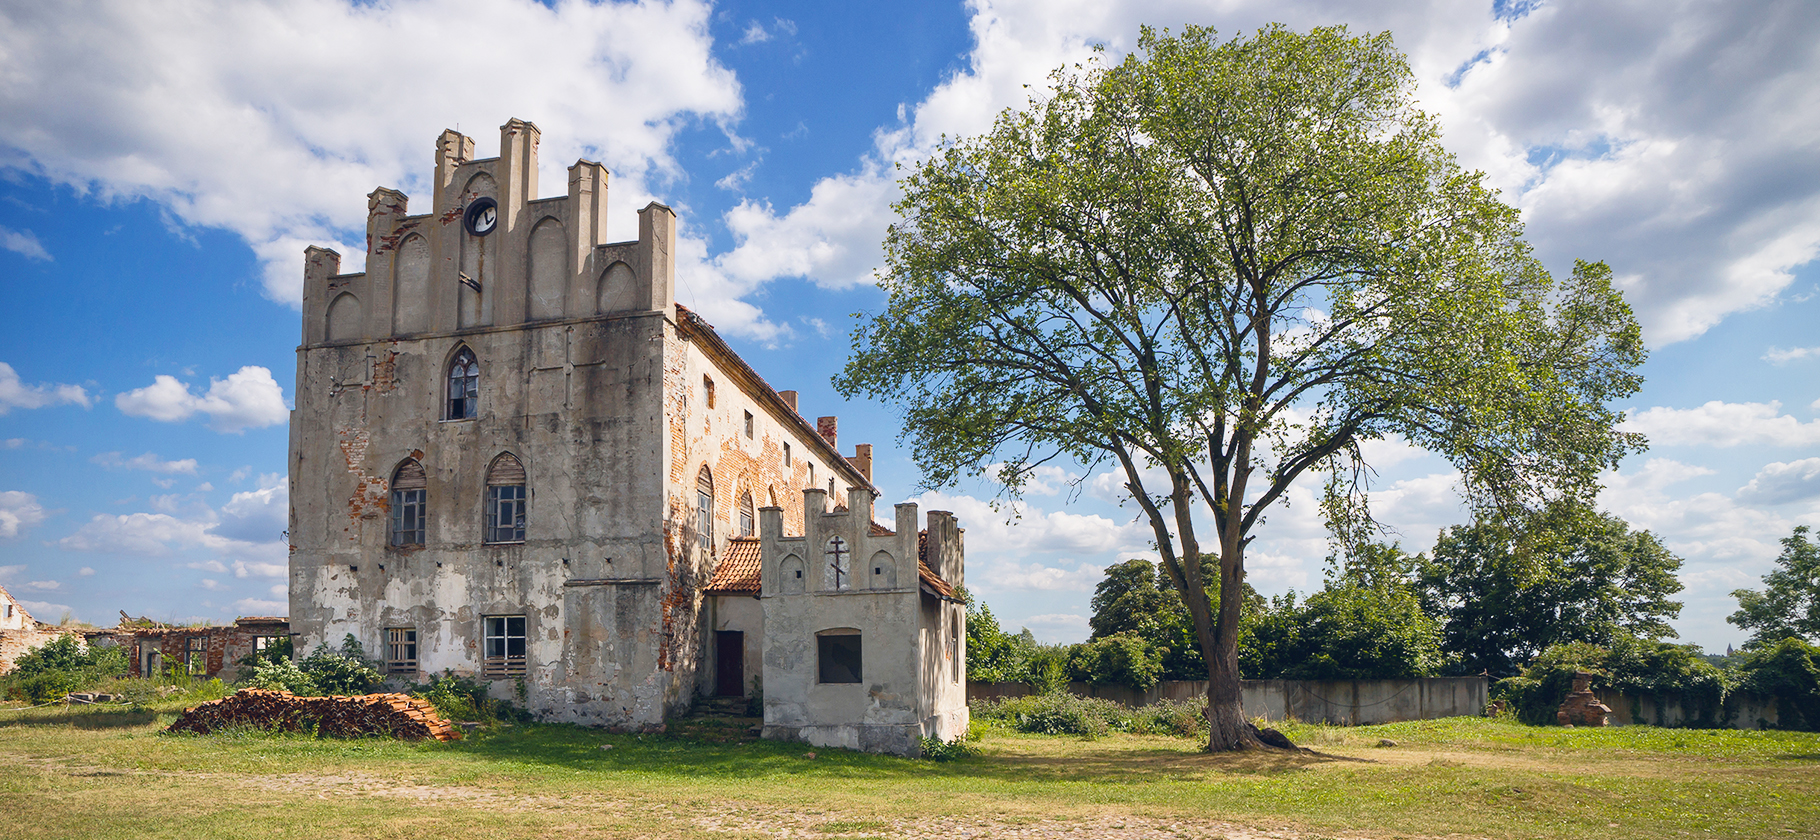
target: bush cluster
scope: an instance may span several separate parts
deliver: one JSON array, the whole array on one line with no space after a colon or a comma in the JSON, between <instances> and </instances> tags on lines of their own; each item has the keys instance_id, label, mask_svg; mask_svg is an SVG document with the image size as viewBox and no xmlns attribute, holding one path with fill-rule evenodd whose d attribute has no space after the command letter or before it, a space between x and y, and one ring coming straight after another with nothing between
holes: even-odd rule
<instances>
[{"instance_id":1,"label":"bush cluster","mask_svg":"<svg viewBox=\"0 0 1820 840\"><path fill-rule=\"evenodd\" d=\"M1097 737L1116 731L1138 734L1158 734L1192 738L1204 735L1207 727L1204 701L1165 701L1135 709L1128 708L1110 700L1077 696L1066 692L1053 692L983 702L971 708L975 719L994 722L1024 733Z\"/></svg>"},{"instance_id":2,"label":"bush cluster","mask_svg":"<svg viewBox=\"0 0 1820 840\"><path fill-rule=\"evenodd\" d=\"M125 654L118 646L83 646L73 633L65 633L40 647L21 656L15 664L15 669L0 679L0 693L5 699L39 704L57 701L72 692L89 688L103 681L126 673L128 664Z\"/></svg>"}]
</instances>

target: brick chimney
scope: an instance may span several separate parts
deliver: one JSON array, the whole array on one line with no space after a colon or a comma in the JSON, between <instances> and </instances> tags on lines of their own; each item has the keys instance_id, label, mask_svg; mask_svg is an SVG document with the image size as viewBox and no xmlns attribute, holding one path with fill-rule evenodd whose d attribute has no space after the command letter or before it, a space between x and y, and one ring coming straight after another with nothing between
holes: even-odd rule
<instances>
[{"instance_id":1,"label":"brick chimney","mask_svg":"<svg viewBox=\"0 0 1820 840\"><path fill-rule=\"evenodd\" d=\"M792 390L778 391L779 395L790 408L792 411L798 411L798 392Z\"/></svg>"},{"instance_id":2,"label":"brick chimney","mask_svg":"<svg viewBox=\"0 0 1820 840\"><path fill-rule=\"evenodd\" d=\"M824 416L817 419L817 430L821 436L829 445L838 451L837 436L837 416Z\"/></svg>"},{"instance_id":3,"label":"brick chimney","mask_svg":"<svg viewBox=\"0 0 1820 840\"><path fill-rule=\"evenodd\" d=\"M873 446L869 444L857 444L855 455L847 459L865 478L869 483L872 479L872 454Z\"/></svg>"}]
</instances>

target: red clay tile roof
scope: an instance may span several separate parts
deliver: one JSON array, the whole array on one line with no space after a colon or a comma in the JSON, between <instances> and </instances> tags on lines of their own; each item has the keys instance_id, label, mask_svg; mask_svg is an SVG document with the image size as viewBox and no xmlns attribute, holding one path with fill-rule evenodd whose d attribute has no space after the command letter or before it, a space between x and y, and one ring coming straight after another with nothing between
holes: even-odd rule
<instances>
[{"instance_id":1,"label":"red clay tile roof","mask_svg":"<svg viewBox=\"0 0 1820 840\"><path fill-rule=\"evenodd\" d=\"M755 594L760 592L761 557L759 540L754 537L736 537L728 539L727 548L710 582L703 592L710 594Z\"/></svg>"}]
</instances>

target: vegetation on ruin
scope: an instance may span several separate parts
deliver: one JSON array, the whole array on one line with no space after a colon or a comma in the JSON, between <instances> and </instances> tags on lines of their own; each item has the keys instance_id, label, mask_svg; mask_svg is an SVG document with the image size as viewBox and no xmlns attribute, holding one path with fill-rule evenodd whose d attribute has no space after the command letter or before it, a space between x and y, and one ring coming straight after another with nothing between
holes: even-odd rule
<instances>
[{"instance_id":1,"label":"vegetation on ruin","mask_svg":"<svg viewBox=\"0 0 1820 840\"><path fill-rule=\"evenodd\" d=\"M1465 718L1354 728L1288 725L1284 731L1315 752L1202 753L1197 739L1112 731L1098 738L1025 734L987 722L972 755L937 763L772 742L718 743L676 737L620 735L570 726L522 725L485 730L451 744L324 739L245 732L203 736L158 734L185 702L165 700L136 711L43 709L0 714L0 789L11 830L20 836L74 838L354 838L446 836L693 837L799 836L803 837L968 836L1159 836L1255 838L1463 836L1513 838L1769 837L1820 832L1820 803L1810 791L1820 757L1820 735L1804 733L1529 727L1511 721Z\"/></svg>"},{"instance_id":2,"label":"vegetation on ruin","mask_svg":"<svg viewBox=\"0 0 1820 840\"><path fill-rule=\"evenodd\" d=\"M1596 493L1598 475L1644 442L1618 430L1610 402L1636 391L1644 352L1637 324L1603 264L1580 262L1570 277L1552 278L1523 243L1518 214L1443 148L1437 122L1414 106L1414 75L1386 33L1356 36L1339 27L1300 33L1278 26L1227 41L1199 26L1174 34L1146 29L1123 62L1057 70L1047 96L1001 116L986 135L953 140L908 171L886 245L886 310L860 318L838 389L900 406L919 467L935 487L989 472L1014 497L1030 472L1055 459L1115 471L1151 528L1164 572L1188 611L1210 689L1209 750L1260 746L1238 706L1246 547L1294 482L1325 477L1324 511L1342 546L1363 546L1372 534L1362 443L1396 436L1451 460L1474 507L1511 513ZM1199 559L1215 558L1210 581Z\"/></svg>"}]
</instances>

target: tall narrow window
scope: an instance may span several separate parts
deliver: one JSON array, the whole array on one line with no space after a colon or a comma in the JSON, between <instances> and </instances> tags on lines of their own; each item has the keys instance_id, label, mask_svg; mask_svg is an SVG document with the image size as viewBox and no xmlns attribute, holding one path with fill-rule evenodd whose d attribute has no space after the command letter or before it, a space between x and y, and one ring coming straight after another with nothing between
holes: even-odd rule
<instances>
[{"instance_id":1,"label":"tall narrow window","mask_svg":"<svg viewBox=\"0 0 1820 840\"><path fill-rule=\"evenodd\" d=\"M453 420L477 418L479 366L476 358L470 349L463 347L451 362L448 375L445 419Z\"/></svg>"},{"instance_id":2,"label":"tall narrow window","mask_svg":"<svg viewBox=\"0 0 1820 840\"><path fill-rule=\"evenodd\" d=\"M960 608L956 606L951 613L949 641L948 648L951 667L951 681L960 683L962 671L963 656L961 652L961 642L962 638Z\"/></svg>"},{"instance_id":3,"label":"tall narrow window","mask_svg":"<svg viewBox=\"0 0 1820 840\"><path fill-rule=\"evenodd\" d=\"M397 674L412 673L418 670L417 643L417 630L413 628L387 628L387 672Z\"/></svg>"},{"instance_id":4,"label":"tall narrow window","mask_svg":"<svg viewBox=\"0 0 1820 840\"><path fill-rule=\"evenodd\" d=\"M207 674L207 636L190 636L187 641L187 667L189 675L202 676Z\"/></svg>"},{"instance_id":5,"label":"tall narrow window","mask_svg":"<svg viewBox=\"0 0 1820 840\"><path fill-rule=\"evenodd\" d=\"M520 461L510 453L499 456L494 462L487 477L487 500L486 504L485 541L491 543L524 542L526 531L527 495L526 490L526 474Z\"/></svg>"},{"instance_id":6,"label":"tall narrow window","mask_svg":"<svg viewBox=\"0 0 1820 840\"><path fill-rule=\"evenodd\" d=\"M484 616L483 623L484 646L482 668L482 677L499 678L525 675L526 669L526 617L521 615Z\"/></svg>"},{"instance_id":7,"label":"tall narrow window","mask_svg":"<svg viewBox=\"0 0 1820 840\"><path fill-rule=\"evenodd\" d=\"M739 526L740 536L750 537L754 535L754 529L755 521L752 495L749 490L741 493L739 501Z\"/></svg>"},{"instance_id":8,"label":"tall narrow window","mask_svg":"<svg viewBox=\"0 0 1820 840\"><path fill-rule=\"evenodd\" d=\"M705 407L709 409L715 408L716 403L715 384L713 380L709 377L704 376L703 380L704 400Z\"/></svg>"},{"instance_id":9,"label":"tall narrow window","mask_svg":"<svg viewBox=\"0 0 1820 840\"><path fill-rule=\"evenodd\" d=\"M792 451L790 443L783 443L783 464L786 468L792 465Z\"/></svg>"},{"instance_id":10,"label":"tall narrow window","mask_svg":"<svg viewBox=\"0 0 1820 840\"><path fill-rule=\"evenodd\" d=\"M753 438L754 434L754 416L749 410L744 413L744 430L745 436L749 439Z\"/></svg>"},{"instance_id":11,"label":"tall narrow window","mask_svg":"<svg viewBox=\"0 0 1820 840\"><path fill-rule=\"evenodd\" d=\"M713 503L714 491L712 475L708 467L704 465L698 474L697 515L696 527L700 544L703 551L711 551L713 544Z\"/></svg>"},{"instance_id":12,"label":"tall narrow window","mask_svg":"<svg viewBox=\"0 0 1820 840\"><path fill-rule=\"evenodd\" d=\"M420 546L425 543L426 473L421 463L414 459L407 459L394 473L391 488L391 523L389 544L393 546Z\"/></svg>"},{"instance_id":13,"label":"tall narrow window","mask_svg":"<svg viewBox=\"0 0 1820 840\"><path fill-rule=\"evenodd\" d=\"M824 570L824 589L833 590L845 590L851 587L851 551L843 537L835 536L828 541L824 552L826 563Z\"/></svg>"}]
</instances>

